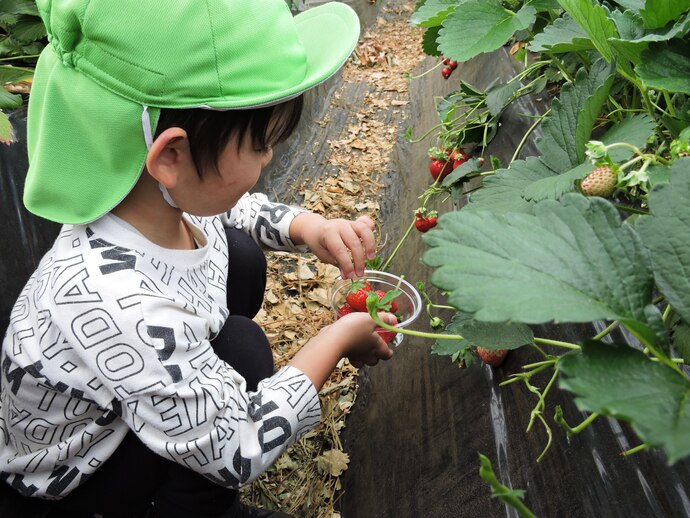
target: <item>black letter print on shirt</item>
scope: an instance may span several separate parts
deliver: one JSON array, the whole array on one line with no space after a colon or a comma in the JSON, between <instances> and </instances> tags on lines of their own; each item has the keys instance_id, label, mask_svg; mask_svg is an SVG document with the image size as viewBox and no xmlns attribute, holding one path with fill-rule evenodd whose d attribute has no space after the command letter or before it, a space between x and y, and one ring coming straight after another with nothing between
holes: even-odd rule
<instances>
[{"instance_id":1,"label":"black letter print on shirt","mask_svg":"<svg viewBox=\"0 0 690 518\"><path fill-rule=\"evenodd\" d=\"M261 229L266 238L276 243L281 246L285 246L279 232L275 227L290 211L289 207L279 204L272 206L267 204L263 204L259 214L269 214L270 223L263 215L260 215L257 219L257 232L261 233Z\"/></svg>"}]
</instances>

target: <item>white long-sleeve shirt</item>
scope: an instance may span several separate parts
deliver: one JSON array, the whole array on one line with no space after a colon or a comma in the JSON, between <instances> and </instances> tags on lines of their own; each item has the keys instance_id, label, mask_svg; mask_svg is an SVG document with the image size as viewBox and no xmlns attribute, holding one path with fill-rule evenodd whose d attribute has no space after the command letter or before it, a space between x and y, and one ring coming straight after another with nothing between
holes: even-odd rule
<instances>
[{"instance_id":1,"label":"white long-sleeve shirt","mask_svg":"<svg viewBox=\"0 0 690 518\"><path fill-rule=\"evenodd\" d=\"M25 495L53 498L65 496L96 470L114 452L130 429L153 451L226 486L235 487L252 480L273 463L288 445L320 421L319 396L309 379L295 367L286 367L261 382L255 392L247 392L244 378L216 356L209 342L219 331L227 318L226 295L228 256L224 225L246 230L258 243L273 249L297 249L289 238L288 228L298 209L270 202L262 195L246 195L228 215L206 218L187 217L199 247L195 250L174 250L158 247L123 221L110 214L88 225L64 225L51 250L45 255L16 302L2 347L0 414L0 477Z\"/></svg>"}]
</instances>

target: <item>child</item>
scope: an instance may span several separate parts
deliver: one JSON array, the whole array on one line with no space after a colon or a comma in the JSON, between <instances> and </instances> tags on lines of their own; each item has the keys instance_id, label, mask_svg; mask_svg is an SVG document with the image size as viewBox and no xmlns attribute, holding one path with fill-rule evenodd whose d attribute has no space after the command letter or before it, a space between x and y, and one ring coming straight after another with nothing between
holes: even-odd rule
<instances>
[{"instance_id":1,"label":"child","mask_svg":"<svg viewBox=\"0 0 690 518\"><path fill-rule=\"evenodd\" d=\"M272 156L272 145L285 139L298 124L303 92L333 75L345 62L358 40L359 26L355 13L344 4L328 3L293 17L284 0L70 0L37 0L51 40L38 62L29 106L28 139L30 167L23 200L30 211L64 225L52 249L44 257L15 304L3 346L0 409L0 473L6 495L15 495L18 516L182 517L287 516L241 506L236 489L268 468L287 447L320 420L318 392L342 356L359 366L390 358L393 353L375 332L376 324L365 312L349 315L325 328L305 344L288 365L275 373L268 341L253 319L262 302L266 271L262 247L292 250L308 248L324 261L337 264L346 278L363 274L364 262L376 252L371 219L331 220L248 193Z\"/></svg>"}]
</instances>

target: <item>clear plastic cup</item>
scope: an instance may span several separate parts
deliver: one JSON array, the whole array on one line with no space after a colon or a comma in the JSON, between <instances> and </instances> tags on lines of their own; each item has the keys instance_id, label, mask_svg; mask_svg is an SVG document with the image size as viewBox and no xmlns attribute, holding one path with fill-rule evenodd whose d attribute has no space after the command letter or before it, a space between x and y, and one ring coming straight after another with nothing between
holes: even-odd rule
<instances>
[{"instance_id":1,"label":"clear plastic cup","mask_svg":"<svg viewBox=\"0 0 690 518\"><path fill-rule=\"evenodd\" d=\"M364 275L357 280L370 282L372 291L380 290L386 292L397 289L402 292L394 301L397 306L396 314L399 318L398 328L405 328L416 320L422 310L422 299L415 287L405 280L391 273L374 270L365 270ZM345 299L353 280L338 277L331 289L330 294L331 307L338 318L338 309L346 303ZM397 346L403 341L403 334L398 333L390 345Z\"/></svg>"}]
</instances>

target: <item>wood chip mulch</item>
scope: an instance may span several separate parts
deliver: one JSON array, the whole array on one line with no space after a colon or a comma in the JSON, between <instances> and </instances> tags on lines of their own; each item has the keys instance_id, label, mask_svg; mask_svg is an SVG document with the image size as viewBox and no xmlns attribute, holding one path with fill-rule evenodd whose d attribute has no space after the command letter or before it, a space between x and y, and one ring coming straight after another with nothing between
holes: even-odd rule
<instances>
[{"instance_id":1,"label":"wood chip mulch","mask_svg":"<svg viewBox=\"0 0 690 518\"><path fill-rule=\"evenodd\" d=\"M326 158L329 173L298 187L304 207L332 218L337 217L352 219L366 214L376 221L380 216L379 200L385 187L381 179L393 148L402 132L408 96L409 76L425 57L421 47L422 31L408 23L415 4L407 2L395 9L383 7L376 24L363 35L351 59L342 71L342 83L365 83L370 86L362 103L350 112L347 131L337 140L329 142L330 153ZM322 408L321 424L289 448L267 472L242 490L242 499L260 507L278 509L299 518L341 518L336 509L341 487L340 477L348 466L349 459L339 436L357 396L358 371L343 359L320 392ZM265 330L273 347L276 367L286 364L306 341L335 319L329 303L329 290L339 273L335 266L323 264L309 254L269 252L268 281L264 305L256 320ZM327 124L332 110L341 109L337 91L321 124Z\"/></svg>"}]
</instances>

